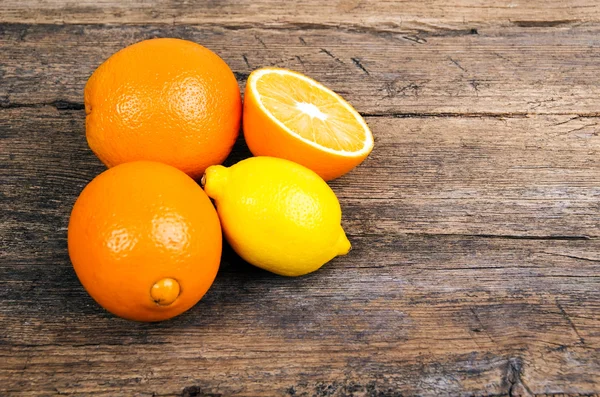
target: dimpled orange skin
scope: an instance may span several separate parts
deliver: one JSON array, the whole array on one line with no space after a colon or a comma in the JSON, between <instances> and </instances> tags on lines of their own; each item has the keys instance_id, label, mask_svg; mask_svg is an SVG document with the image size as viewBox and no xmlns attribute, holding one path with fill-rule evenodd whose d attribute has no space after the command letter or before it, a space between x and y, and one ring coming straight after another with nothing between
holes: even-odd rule
<instances>
[{"instance_id":1,"label":"dimpled orange skin","mask_svg":"<svg viewBox=\"0 0 600 397\"><path fill-rule=\"evenodd\" d=\"M240 92L235 76L226 63L212 51L198 44L185 40L164 38L143 41L120 50L99 66L87 82L84 92L86 115L86 134L89 146L104 164L110 167L126 162L141 160L157 161L174 166L194 178L200 177L208 166L221 163L230 152L239 132L242 106Z\"/></svg>"},{"instance_id":2,"label":"dimpled orange skin","mask_svg":"<svg viewBox=\"0 0 600 397\"><path fill-rule=\"evenodd\" d=\"M206 194L189 176L170 166L153 162L140 161L120 165L103 172L86 186L73 207L68 229L68 247L71 260L78 277L89 294L103 307L114 314L127 319L146 322L165 320L186 311L198 302L213 283L219 267L222 244L221 228L216 211Z\"/></svg>"}]
</instances>

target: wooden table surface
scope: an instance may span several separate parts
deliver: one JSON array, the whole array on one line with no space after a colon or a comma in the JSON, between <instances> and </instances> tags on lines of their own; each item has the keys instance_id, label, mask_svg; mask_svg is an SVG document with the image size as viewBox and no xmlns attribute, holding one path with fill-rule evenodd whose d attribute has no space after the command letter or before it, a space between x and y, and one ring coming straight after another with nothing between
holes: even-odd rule
<instances>
[{"instance_id":1,"label":"wooden table surface","mask_svg":"<svg viewBox=\"0 0 600 397\"><path fill-rule=\"evenodd\" d=\"M225 1L131 0L60 1L4 0L0 2L0 243L0 395L215 396L243 395L338 396L462 395L467 396L599 395L600 383L600 3L596 0L297 1ZM271 64L304 72L343 95L362 113L375 135L376 148L363 165L330 184L341 200L344 227L355 249L302 279L282 278L249 266L226 248L217 280L203 300L186 314L159 324L140 324L119 319L104 311L87 295L73 272L65 244L70 209L82 188L105 168L87 147L84 126L83 86L95 67L125 45L153 37L178 37L198 42L217 52L233 69L242 89L251 70ZM228 161L229 165L250 154L241 140Z\"/></svg>"}]
</instances>

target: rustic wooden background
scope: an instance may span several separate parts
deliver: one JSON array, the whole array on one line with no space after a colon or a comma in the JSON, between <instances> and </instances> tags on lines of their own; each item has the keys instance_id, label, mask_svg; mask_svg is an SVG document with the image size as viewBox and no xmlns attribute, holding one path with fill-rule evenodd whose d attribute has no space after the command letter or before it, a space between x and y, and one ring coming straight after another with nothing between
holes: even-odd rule
<instances>
[{"instance_id":1,"label":"rustic wooden background","mask_svg":"<svg viewBox=\"0 0 600 397\"><path fill-rule=\"evenodd\" d=\"M469 396L598 395L600 391L600 5L598 0L297 1L178 1L115 0L69 1L1 0L0 5L0 209L0 395L221 396L237 395L344 396L456 395ZM331 184L342 202L345 228L355 249L312 275L297 279L282 278L251 267L227 250L215 285L198 305L177 319L157 324L138 324L116 318L101 309L84 291L71 268L66 247L66 230L71 207L82 188L104 168L85 144L83 86L94 69L106 58L126 45L151 37L179 37L200 43L219 53L235 72L242 88L251 70L271 64L304 72L344 95L365 117L376 138L376 149L361 167ZM239 142L229 164L248 155L243 142Z\"/></svg>"}]
</instances>

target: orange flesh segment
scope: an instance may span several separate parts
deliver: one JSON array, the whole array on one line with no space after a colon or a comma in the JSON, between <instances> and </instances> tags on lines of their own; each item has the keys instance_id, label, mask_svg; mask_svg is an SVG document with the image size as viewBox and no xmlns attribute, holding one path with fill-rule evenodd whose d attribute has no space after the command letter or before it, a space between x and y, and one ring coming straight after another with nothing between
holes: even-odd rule
<instances>
[{"instance_id":1,"label":"orange flesh segment","mask_svg":"<svg viewBox=\"0 0 600 397\"><path fill-rule=\"evenodd\" d=\"M358 152L365 147L367 139L365 128L354 113L344 106L343 100L330 92L308 81L289 74L282 74L275 72L262 75L256 82L256 90L263 105L272 115L294 133L306 140L335 151L348 152Z\"/></svg>"}]
</instances>

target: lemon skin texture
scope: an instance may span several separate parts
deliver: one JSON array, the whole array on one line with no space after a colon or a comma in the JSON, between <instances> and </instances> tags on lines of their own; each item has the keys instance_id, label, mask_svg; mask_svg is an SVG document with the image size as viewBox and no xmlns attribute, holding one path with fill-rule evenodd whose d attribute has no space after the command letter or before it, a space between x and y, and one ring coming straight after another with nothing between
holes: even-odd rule
<instances>
[{"instance_id":1,"label":"lemon skin texture","mask_svg":"<svg viewBox=\"0 0 600 397\"><path fill-rule=\"evenodd\" d=\"M338 199L324 180L308 168L287 160L270 157L254 157L242 161L228 168L217 164L208 168L203 179L204 190L215 202L226 239L239 256L251 264L274 273L285 276L300 276L313 272L335 257L349 252L351 245L341 226L341 209Z\"/></svg>"}]
</instances>

